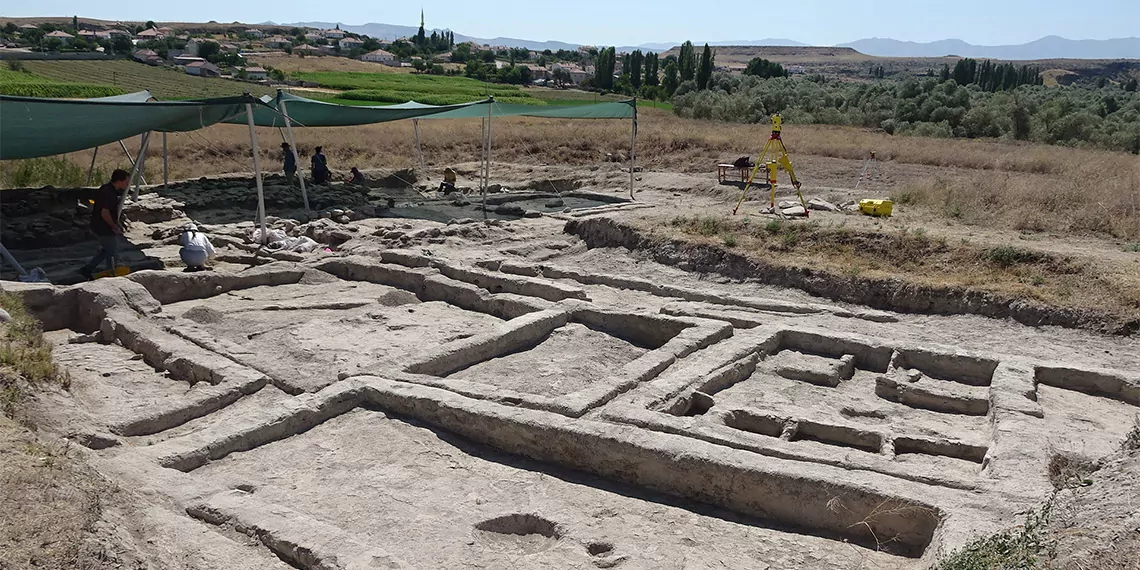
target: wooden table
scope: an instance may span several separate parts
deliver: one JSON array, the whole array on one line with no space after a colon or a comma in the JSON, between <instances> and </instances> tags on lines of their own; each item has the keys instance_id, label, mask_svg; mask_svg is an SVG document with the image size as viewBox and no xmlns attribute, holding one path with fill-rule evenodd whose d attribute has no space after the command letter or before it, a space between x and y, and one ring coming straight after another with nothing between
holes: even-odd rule
<instances>
[{"instance_id":1,"label":"wooden table","mask_svg":"<svg viewBox=\"0 0 1140 570\"><path fill-rule=\"evenodd\" d=\"M730 170L737 170L740 174L740 183L747 183L748 176L753 167L748 167L742 168L730 163L721 163L717 164L718 174L718 183L724 183L728 180Z\"/></svg>"}]
</instances>

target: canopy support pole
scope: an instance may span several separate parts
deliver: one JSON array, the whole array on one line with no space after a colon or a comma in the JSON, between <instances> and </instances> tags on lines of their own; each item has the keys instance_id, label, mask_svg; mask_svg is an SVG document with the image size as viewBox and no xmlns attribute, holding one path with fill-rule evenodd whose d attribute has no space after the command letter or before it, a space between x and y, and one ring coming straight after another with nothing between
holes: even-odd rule
<instances>
[{"instance_id":1,"label":"canopy support pole","mask_svg":"<svg viewBox=\"0 0 1140 570\"><path fill-rule=\"evenodd\" d=\"M264 199L262 175L261 171L258 142L255 130L254 116L252 104L246 102L246 113L248 121L249 131L255 171L255 176L258 199L258 216L261 233L261 245L267 244L268 237L266 228Z\"/></svg>"},{"instance_id":2,"label":"canopy support pole","mask_svg":"<svg viewBox=\"0 0 1140 570\"><path fill-rule=\"evenodd\" d=\"M127 148L125 144L121 139L119 143L122 149L126 155L131 165L132 169L136 167L136 161ZM147 183L144 177L141 183L146 184Z\"/></svg>"},{"instance_id":3,"label":"canopy support pole","mask_svg":"<svg viewBox=\"0 0 1140 570\"><path fill-rule=\"evenodd\" d=\"M413 123L419 164L420 171L426 170L418 124L418 119L413 119Z\"/></svg>"},{"instance_id":4,"label":"canopy support pole","mask_svg":"<svg viewBox=\"0 0 1140 570\"><path fill-rule=\"evenodd\" d=\"M168 187L168 157L167 134L164 130L162 133L163 176L163 187L164 189Z\"/></svg>"},{"instance_id":5,"label":"canopy support pole","mask_svg":"<svg viewBox=\"0 0 1140 570\"><path fill-rule=\"evenodd\" d=\"M142 173L145 171L145 163L146 155L149 149L149 145L152 132L149 131L144 134L136 164L136 169L137 177L134 186L132 200L136 202L139 200L140 186L146 183Z\"/></svg>"},{"instance_id":6,"label":"canopy support pole","mask_svg":"<svg viewBox=\"0 0 1140 570\"><path fill-rule=\"evenodd\" d=\"M290 117L288 113L285 101L279 97L278 99L281 111L285 121L287 137L290 149L293 154L298 176L306 214L307 217L311 217L310 207L301 163L294 140Z\"/></svg>"},{"instance_id":7,"label":"canopy support pole","mask_svg":"<svg viewBox=\"0 0 1140 570\"><path fill-rule=\"evenodd\" d=\"M483 217L487 219L486 204L486 170L487 132L486 118L482 118L481 123L481 142L479 180L479 186L482 197L482 203Z\"/></svg>"},{"instance_id":8,"label":"canopy support pole","mask_svg":"<svg viewBox=\"0 0 1140 570\"><path fill-rule=\"evenodd\" d=\"M2 243L0 243L0 256L17 272L18 276L27 276L28 272L23 267L10 253Z\"/></svg>"},{"instance_id":9,"label":"canopy support pole","mask_svg":"<svg viewBox=\"0 0 1140 570\"><path fill-rule=\"evenodd\" d=\"M92 182L93 173L96 161L97 154L100 147L95 147L87 175L86 186L91 186Z\"/></svg>"},{"instance_id":10,"label":"canopy support pole","mask_svg":"<svg viewBox=\"0 0 1140 570\"><path fill-rule=\"evenodd\" d=\"M119 199L117 222L121 220L127 195L131 193L130 186L134 186L136 190L135 197L137 201L137 190L139 182L142 177L141 172L145 165L143 164L149 141L150 130L142 135L142 141L140 147L140 151L139 160L133 162L129 180L128 188Z\"/></svg>"},{"instance_id":11,"label":"canopy support pole","mask_svg":"<svg viewBox=\"0 0 1140 570\"><path fill-rule=\"evenodd\" d=\"M634 98L633 109L633 115L631 133L630 169L630 194L631 200L635 199L634 196L635 169L636 153L636 139L638 123L637 116L637 102Z\"/></svg>"},{"instance_id":12,"label":"canopy support pole","mask_svg":"<svg viewBox=\"0 0 1140 570\"><path fill-rule=\"evenodd\" d=\"M491 156L493 136L492 135L492 123L494 100L492 97L488 106L487 131L486 154L485 180L483 194L483 209L485 217L486 215L486 195L489 189L489 183L491 167Z\"/></svg>"}]
</instances>

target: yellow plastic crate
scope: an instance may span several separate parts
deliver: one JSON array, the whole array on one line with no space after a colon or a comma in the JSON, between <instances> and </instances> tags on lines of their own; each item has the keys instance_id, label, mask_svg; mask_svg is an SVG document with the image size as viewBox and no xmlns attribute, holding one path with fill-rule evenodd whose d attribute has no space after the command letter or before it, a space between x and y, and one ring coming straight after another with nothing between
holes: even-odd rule
<instances>
[{"instance_id":1,"label":"yellow plastic crate","mask_svg":"<svg viewBox=\"0 0 1140 570\"><path fill-rule=\"evenodd\" d=\"M859 201L859 208L861 212L867 215L875 216L890 217L893 212L893 203L891 200L869 199Z\"/></svg>"}]
</instances>

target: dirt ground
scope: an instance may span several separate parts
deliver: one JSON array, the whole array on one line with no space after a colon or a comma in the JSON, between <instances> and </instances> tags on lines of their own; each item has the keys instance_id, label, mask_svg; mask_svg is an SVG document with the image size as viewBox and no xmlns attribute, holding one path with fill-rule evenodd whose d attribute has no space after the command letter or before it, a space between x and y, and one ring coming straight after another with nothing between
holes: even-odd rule
<instances>
[{"instance_id":1,"label":"dirt ground","mask_svg":"<svg viewBox=\"0 0 1140 570\"><path fill-rule=\"evenodd\" d=\"M1049 462L1059 452L1106 459L1087 485L1064 492L1055 563L1072 568L1086 556L1132 560L1136 453L1121 452L1140 412L1140 351L1132 335L1104 333L1069 305L1028 298L1009 303L980 284L946 291L926 310L910 309L917 279L884 299L865 275L808 271L778 258L796 253L727 246L722 231L698 236L659 227L675 217L722 219L736 192L696 174L654 170L639 173L636 202L623 202L629 177L616 162L573 168L500 163L495 174L507 191L496 193L498 219L483 220L474 194L463 205L433 192L435 169L399 192L328 192L314 220L294 220L298 204L281 189L267 206L272 228L321 243L313 253L266 251L250 243L250 212L217 204L247 197L241 177L194 192L147 191L129 236L144 259L163 268L75 286L3 283L43 321L56 362L71 374L70 390L44 390L25 404L38 432L13 431L4 449L24 486L48 456L65 458L52 474L79 473L83 493L66 492L77 543L110 534L99 554L69 553L80 567L259 568L485 567L664 568L928 568L978 538L1015 525L1053 494ZM941 223L904 205L887 221L831 212L816 218L857 231L921 227L937 239L1029 247L1016 231ZM1032 248L1083 261L1090 269L1134 280L1136 256L1102 238L1034 240ZM204 227L220 251L210 272L183 272L174 236L191 218ZM850 160L817 157L804 162L835 184L812 192L837 201L879 192L891 182L857 192L841 181ZM0 567L32 567L30 539L14 534ZM459 207L473 216L439 221L417 212ZM573 193L596 197L539 212L533 207ZM78 260L86 252L61 229L57 249ZM891 165L891 177L920 176L929 166ZM63 455L21 452L37 445L65 445ZM6 516L38 537L45 525ZM45 259L44 250L21 249L22 260ZM744 205L755 219L762 201Z\"/></svg>"}]
</instances>

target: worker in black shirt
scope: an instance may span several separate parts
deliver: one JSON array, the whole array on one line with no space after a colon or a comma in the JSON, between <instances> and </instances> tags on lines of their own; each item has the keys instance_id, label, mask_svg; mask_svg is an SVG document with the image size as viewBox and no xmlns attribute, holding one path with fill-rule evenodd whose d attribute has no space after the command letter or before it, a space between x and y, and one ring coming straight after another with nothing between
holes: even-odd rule
<instances>
[{"instance_id":1,"label":"worker in black shirt","mask_svg":"<svg viewBox=\"0 0 1140 570\"><path fill-rule=\"evenodd\" d=\"M123 231L119 223L119 210L120 198L129 185L130 173L121 169L117 169L112 173L110 182L100 187L97 191L92 212L90 227L100 243L100 251L80 270L80 274L89 280L94 279L94 271L103 261L108 261L110 270L114 273L119 244Z\"/></svg>"}]
</instances>

